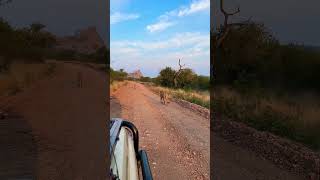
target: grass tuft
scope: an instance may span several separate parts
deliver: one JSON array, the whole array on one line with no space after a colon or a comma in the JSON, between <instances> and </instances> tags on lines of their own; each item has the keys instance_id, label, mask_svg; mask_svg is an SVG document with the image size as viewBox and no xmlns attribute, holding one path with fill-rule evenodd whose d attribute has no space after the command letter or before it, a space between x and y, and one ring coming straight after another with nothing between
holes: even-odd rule
<instances>
[{"instance_id":1,"label":"grass tuft","mask_svg":"<svg viewBox=\"0 0 320 180\"><path fill-rule=\"evenodd\" d=\"M125 85L129 82L125 81L113 81L110 86L111 93L113 93L118 90L121 86Z\"/></svg>"}]
</instances>

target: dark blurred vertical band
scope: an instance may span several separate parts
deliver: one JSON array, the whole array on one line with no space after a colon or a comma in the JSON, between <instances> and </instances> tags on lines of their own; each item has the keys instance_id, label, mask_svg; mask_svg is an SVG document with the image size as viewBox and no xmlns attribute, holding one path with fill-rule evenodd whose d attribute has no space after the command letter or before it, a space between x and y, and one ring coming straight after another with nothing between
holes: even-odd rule
<instances>
[{"instance_id":1,"label":"dark blurred vertical band","mask_svg":"<svg viewBox=\"0 0 320 180\"><path fill-rule=\"evenodd\" d=\"M110 141L109 127L110 117L110 89L111 88L107 88L107 96L106 100L107 106L107 114L106 121L107 119L106 126L106 131L107 129L106 135L107 133L106 141L107 146L105 150L106 154L106 167L107 179L110 179L109 175L110 159L110 155L108 149L109 149ZM107 0L106 15L107 32L106 33L107 39L106 37L107 55L107 70L106 68L107 76L106 74L107 82L106 80L108 87L110 87L110 78L109 74L110 66L110 0Z\"/></svg>"},{"instance_id":2,"label":"dark blurred vertical band","mask_svg":"<svg viewBox=\"0 0 320 180\"><path fill-rule=\"evenodd\" d=\"M215 13L216 15L215 8L215 3L216 5L218 0L210 0L210 157L210 179L214 179L213 178L214 171L213 173L214 159L213 149L212 147L214 146L213 141L213 132L214 112L213 108L214 94L214 81L216 74L215 74L213 58L213 52L212 54L213 47L212 49L213 35L215 29L214 24L215 20L216 22Z\"/></svg>"}]
</instances>

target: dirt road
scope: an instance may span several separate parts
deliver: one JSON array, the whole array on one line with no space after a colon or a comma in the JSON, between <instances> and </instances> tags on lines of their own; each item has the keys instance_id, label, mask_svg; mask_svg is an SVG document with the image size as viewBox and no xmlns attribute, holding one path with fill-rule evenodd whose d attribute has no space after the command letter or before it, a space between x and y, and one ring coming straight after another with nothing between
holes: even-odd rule
<instances>
[{"instance_id":1,"label":"dirt road","mask_svg":"<svg viewBox=\"0 0 320 180\"><path fill-rule=\"evenodd\" d=\"M167 105L162 105L159 100L159 97L154 94L141 84L130 82L124 86L119 88L114 95L111 105L111 116L116 117L121 117L132 121L137 127L140 133L140 147L148 152L153 174L155 179L177 180L178 179L209 179L209 149L210 143L209 122L210 121L172 102Z\"/></svg>"},{"instance_id":2,"label":"dirt road","mask_svg":"<svg viewBox=\"0 0 320 180\"><path fill-rule=\"evenodd\" d=\"M214 146L212 147L213 157L213 164L212 171L214 180L231 180L235 179L254 180L306 180L305 178L289 172L276 166L273 163L258 156L253 152L235 145L221 138L213 132L212 134L212 138Z\"/></svg>"},{"instance_id":3,"label":"dirt road","mask_svg":"<svg viewBox=\"0 0 320 180\"><path fill-rule=\"evenodd\" d=\"M217 136L214 132L211 138L213 142L212 152L212 156L210 157L210 135L209 128L210 124L208 120L172 102L168 105L162 105L158 96L141 84L129 82L112 94L111 105L111 117L121 117L132 121L138 128L141 136L140 147L147 150L155 179L177 180L178 179L209 179L209 157L213 160L213 170L212 175L215 180L232 180L236 179L257 180L297 180L302 178L278 168L270 162L255 155L247 150L234 145Z\"/></svg>"},{"instance_id":4,"label":"dirt road","mask_svg":"<svg viewBox=\"0 0 320 180\"><path fill-rule=\"evenodd\" d=\"M0 120L0 179L17 179L21 178L44 179L48 180L53 179L105 179L106 177L107 128L106 124L108 115L106 110L107 86L105 77L105 73L101 73L85 66L73 64L58 63L55 74L51 79L47 79L37 83L32 87L10 98L5 102L3 99L0 105L6 104L6 107L12 110L15 116ZM78 71L82 73L83 83L83 87L79 88L77 84Z\"/></svg>"}]
</instances>

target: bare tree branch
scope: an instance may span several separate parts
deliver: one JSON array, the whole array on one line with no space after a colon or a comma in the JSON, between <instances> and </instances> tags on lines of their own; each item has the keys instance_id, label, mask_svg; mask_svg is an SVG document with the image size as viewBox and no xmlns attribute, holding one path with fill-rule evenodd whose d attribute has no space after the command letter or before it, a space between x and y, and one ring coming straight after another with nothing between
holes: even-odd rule
<instances>
[{"instance_id":1,"label":"bare tree branch","mask_svg":"<svg viewBox=\"0 0 320 180\"><path fill-rule=\"evenodd\" d=\"M178 63L179 67L178 71L175 72L177 73L175 73L173 78L174 86L177 87L177 79L180 74L182 71L183 70L185 69L183 68L185 65L186 64L182 65L181 64L181 59L179 59Z\"/></svg>"},{"instance_id":2,"label":"bare tree branch","mask_svg":"<svg viewBox=\"0 0 320 180\"><path fill-rule=\"evenodd\" d=\"M216 47L220 47L220 46L224 40L227 36L230 30L230 28L227 28L223 34L222 32L222 36L218 38L216 43Z\"/></svg>"},{"instance_id":3,"label":"bare tree branch","mask_svg":"<svg viewBox=\"0 0 320 180\"><path fill-rule=\"evenodd\" d=\"M212 64L214 63L215 55L217 48L219 48L228 35L231 29L236 27L240 27L246 25L251 21L251 17L246 21L239 23L229 23L229 17L237 14L240 13L240 7L239 7L233 12L227 12L224 7L224 0L220 0L220 10L223 14L224 16L224 20L222 28L221 28L219 33L215 34L213 38L213 48L212 55L213 53L212 60Z\"/></svg>"},{"instance_id":4,"label":"bare tree branch","mask_svg":"<svg viewBox=\"0 0 320 180\"><path fill-rule=\"evenodd\" d=\"M240 7L238 7L236 11L231 13L226 12L226 10L224 8L224 0L220 0L220 9L222 13L226 16L226 15L229 16L230 15L231 16L236 14L240 12Z\"/></svg>"},{"instance_id":5,"label":"bare tree branch","mask_svg":"<svg viewBox=\"0 0 320 180\"><path fill-rule=\"evenodd\" d=\"M178 63L179 65L179 70L177 71L181 71L182 69L185 65L186 64L182 65L181 64L181 60L180 58Z\"/></svg>"}]
</instances>

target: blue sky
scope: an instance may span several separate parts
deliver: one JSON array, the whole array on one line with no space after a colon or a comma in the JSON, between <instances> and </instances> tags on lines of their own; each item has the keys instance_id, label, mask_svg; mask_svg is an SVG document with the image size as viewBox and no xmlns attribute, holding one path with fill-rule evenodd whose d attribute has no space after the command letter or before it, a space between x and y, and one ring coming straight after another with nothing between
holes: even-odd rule
<instances>
[{"instance_id":1,"label":"blue sky","mask_svg":"<svg viewBox=\"0 0 320 180\"><path fill-rule=\"evenodd\" d=\"M198 74L205 75L209 75L210 55L210 0L122 0L111 0L110 3L110 39L111 67L115 69L122 68L129 72L140 69L144 75L153 77L157 76L160 70L167 66L174 68L178 68L178 59L181 58L182 63L193 70Z\"/></svg>"}]
</instances>

